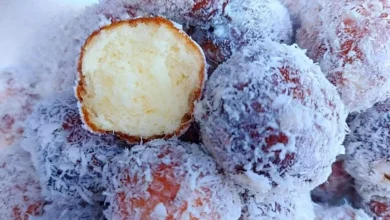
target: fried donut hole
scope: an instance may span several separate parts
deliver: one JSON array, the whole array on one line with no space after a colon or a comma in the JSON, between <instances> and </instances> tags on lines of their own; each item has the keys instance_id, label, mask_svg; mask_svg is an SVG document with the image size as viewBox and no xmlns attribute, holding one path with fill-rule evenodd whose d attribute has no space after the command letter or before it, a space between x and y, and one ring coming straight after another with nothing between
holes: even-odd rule
<instances>
[{"instance_id":1,"label":"fried donut hole","mask_svg":"<svg viewBox=\"0 0 390 220\"><path fill-rule=\"evenodd\" d=\"M198 145L175 141L156 140L144 145L135 146L128 152L115 158L115 163L110 165L106 174L108 197L106 201L111 205L105 212L106 218L111 219L155 219L239 219L241 207L238 195L234 188L232 183L219 172L212 158L200 150Z\"/></svg>"},{"instance_id":2,"label":"fried donut hole","mask_svg":"<svg viewBox=\"0 0 390 220\"><path fill-rule=\"evenodd\" d=\"M308 56L320 64L323 71L331 82L337 87L342 99L351 112L366 110L371 107L378 101L382 101L390 97L390 66L388 65L390 52L390 24L389 20L390 9L388 0L375 0L368 2L361 0L343 0L339 1L331 1L325 5L320 1L314 1L307 7L303 10L301 18L302 22L301 26L296 35L296 39L299 46L308 50Z\"/></svg>"},{"instance_id":3,"label":"fried donut hole","mask_svg":"<svg viewBox=\"0 0 390 220\"><path fill-rule=\"evenodd\" d=\"M76 94L80 104L80 109L83 121L89 130L96 133L113 133L131 143L159 138L167 139L173 136L179 136L187 130L193 120L193 114L194 102L200 99L206 73L204 56L200 47L170 21L159 17L150 17L116 22L102 28L91 35L87 40L82 50L79 62L79 79L77 83Z\"/></svg>"},{"instance_id":4,"label":"fried donut hole","mask_svg":"<svg viewBox=\"0 0 390 220\"><path fill-rule=\"evenodd\" d=\"M0 152L0 215L1 219L20 220L28 220L30 216L36 216L42 214L42 208L45 201L41 194L41 189L36 172L33 168L32 162L29 153L23 150L20 145L16 145L11 148L1 149Z\"/></svg>"},{"instance_id":5,"label":"fried donut hole","mask_svg":"<svg viewBox=\"0 0 390 220\"><path fill-rule=\"evenodd\" d=\"M346 113L335 87L328 82L319 69L299 48L280 44L275 42L268 41L254 44L244 48L242 52L234 54L229 60L219 66L207 82L203 100L196 106L195 115L200 125L202 138L204 145L222 167L238 184L247 189L263 193L275 188L294 187L302 187L312 189L325 181L331 172L331 166L338 154L345 152L341 144L345 135L345 123Z\"/></svg>"}]
</instances>

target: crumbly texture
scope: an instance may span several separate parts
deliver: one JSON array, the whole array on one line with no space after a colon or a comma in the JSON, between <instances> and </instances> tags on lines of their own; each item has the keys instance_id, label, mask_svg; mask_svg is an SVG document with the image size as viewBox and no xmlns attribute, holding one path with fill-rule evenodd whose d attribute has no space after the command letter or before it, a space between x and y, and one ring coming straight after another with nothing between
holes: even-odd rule
<instances>
[{"instance_id":1,"label":"crumbly texture","mask_svg":"<svg viewBox=\"0 0 390 220\"><path fill-rule=\"evenodd\" d=\"M138 145L114 158L113 163L106 165L105 180L107 191L107 198L106 203L110 204L105 213L107 219L161 219L233 219L238 219L241 212L240 201L232 183L220 173L213 159L201 150L199 145L186 143L174 140L167 141L161 140L156 140L143 145Z\"/></svg>"},{"instance_id":2,"label":"crumbly texture","mask_svg":"<svg viewBox=\"0 0 390 220\"><path fill-rule=\"evenodd\" d=\"M376 104L371 108L363 112L354 115L349 121L350 132L347 136L345 142L346 151L345 164L345 168L348 173L355 178L357 183L365 185L369 184L384 188L390 188L390 154L389 150L390 140L390 134L388 130L388 125L390 122L390 99Z\"/></svg>"},{"instance_id":3,"label":"crumbly texture","mask_svg":"<svg viewBox=\"0 0 390 220\"><path fill-rule=\"evenodd\" d=\"M42 214L42 207L45 201L41 194L41 190L37 173L34 169L31 161L30 154L22 149L20 145L14 145L9 148L0 149L0 219L9 220L28 220L28 216L33 215L38 215Z\"/></svg>"},{"instance_id":4,"label":"crumbly texture","mask_svg":"<svg viewBox=\"0 0 390 220\"><path fill-rule=\"evenodd\" d=\"M333 205L337 205L344 204L346 199L349 200L355 200L354 179L344 170L344 163L343 159L339 157L337 161L332 164L332 172L328 178L326 182L322 183L322 184L311 191L311 195L314 202L325 204Z\"/></svg>"},{"instance_id":5,"label":"crumbly texture","mask_svg":"<svg viewBox=\"0 0 390 220\"><path fill-rule=\"evenodd\" d=\"M68 202L56 199L56 201L50 204L45 205L43 209L43 214L39 216L34 216L29 218L28 220L104 220L103 212L103 208L97 205L93 206L85 204L71 204Z\"/></svg>"},{"instance_id":6,"label":"crumbly texture","mask_svg":"<svg viewBox=\"0 0 390 220\"><path fill-rule=\"evenodd\" d=\"M40 95L35 92L33 87L30 84L22 82L17 78L17 69L7 69L5 70L0 70L0 140L0 149L11 146L19 141L22 137L24 129L25 123L26 118L31 114L34 104L40 99Z\"/></svg>"},{"instance_id":7,"label":"crumbly texture","mask_svg":"<svg viewBox=\"0 0 390 220\"><path fill-rule=\"evenodd\" d=\"M288 44L292 43L293 36L292 25L287 9L277 0L230 0L226 5L223 11L222 19L217 20L212 23L212 29L207 31L200 36L194 36L198 40L204 51L211 66L217 66L226 60L237 51L244 46L256 41L264 39L269 39Z\"/></svg>"},{"instance_id":8,"label":"crumbly texture","mask_svg":"<svg viewBox=\"0 0 390 220\"><path fill-rule=\"evenodd\" d=\"M205 58L198 45L183 32L175 27L172 22L160 17L153 18L142 18L114 23L95 32L88 38L82 50L79 63L80 78L77 83L76 94L79 101L82 118L89 130L99 133L116 133L121 137L131 142L146 139L152 139L157 137L168 138L174 135L181 135L189 126L192 120L192 113L195 103L200 97L204 82L206 69Z\"/></svg>"},{"instance_id":9,"label":"crumbly texture","mask_svg":"<svg viewBox=\"0 0 390 220\"><path fill-rule=\"evenodd\" d=\"M371 217L361 209L356 209L349 205L350 204L346 204L339 206L324 206L315 204L314 207L315 216L315 220L373 220L373 218Z\"/></svg>"},{"instance_id":10,"label":"crumbly texture","mask_svg":"<svg viewBox=\"0 0 390 220\"><path fill-rule=\"evenodd\" d=\"M301 21L302 19L301 27L297 32L296 41L300 47L307 49L307 53L310 58L319 63L323 71L331 82L337 87L342 99L351 112L364 110L370 108L374 103L387 99L390 95L390 1L386 0L373 0L368 2L363 0L348 0L334 1L321 0L313 2L302 12Z\"/></svg>"},{"instance_id":11,"label":"crumbly texture","mask_svg":"<svg viewBox=\"0 0 390 220\"><path fill-rule=\"evenodd\" d=\"M23 147L32 154L34 165L38 172L43 191L43 195L50 200L55 200L61 198L73 202L78 202L85 201L92 204L96 201L101 201L105 199L100 195L103 190L101 183L102 174L104 165L110 161L114 156L121 153L123 144L114 137L109 135L105 136L100 136L92 134L82 128L82 123L78 112L77 101L74 97L72 91L69 91L64 94L49 98L41 102L29 119L24 136Z\"/></svg>"},{"instance_id":12,"label":"crumbly texture","mask_svg":"<svg viewBox=\"0 0 390 220\"><path fill-rule=\"evenodd\" d=\"M133 8L144 11L151 14L161 16L167 17L167 18L184 25L195 25L203 27L207 27L211 21L219 19L224 7L228 0L146 0L114 0L119 4L123 4L127 8ZM101 0L104 2L108 2L113 0Z\"/></svg>"},{"instance_id":13,"label":"crumbly texture","mask_svg":"<svg viewBox=\"0 0 390 220\"><path fill-rule=\"evenodd\" d=\"M287 219L312 220L314 219L314 213L313 204L310 197L310 194L306 192L287 192L287 191L282 194L275 194L271 193L264 196L260 196L252 195L248 192L241 193L241 197L243 206L242 214L240 220L255 220L259 219L266 220L283 220Z\"/></svg>"},{"instance_id":14,"label":"crumbly texture","mask_svg":"<svg viewBox=\"0 0 390 220\"><path fill-rule=\"evenodd\" d=\"M304 52L295 46L282 45L278 43L268 41L248 46L239 53L234 54L228 61L218 67L207 82L203 99L196 107L195 114L197 120L200 124L203 143L216 160L237 183L250 190L266 193L270 190L280 190L286 187L293 189L297 188L312 189L326 180L331 171L331 166L337 155L344 152L342 144L345 134L346 126L345 121L347 114L334 86L329 83L321 72L318 66L305 56Z\"/></svg>"}]
</instances>

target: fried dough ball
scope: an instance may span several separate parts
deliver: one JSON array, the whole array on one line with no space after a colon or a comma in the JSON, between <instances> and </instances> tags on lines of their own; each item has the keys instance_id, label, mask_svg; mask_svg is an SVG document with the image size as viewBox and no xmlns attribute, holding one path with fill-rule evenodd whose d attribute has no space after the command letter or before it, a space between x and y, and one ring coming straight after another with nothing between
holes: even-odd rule
<instances>
[{"instance_id":1,"label":"fried dough ball","mask_svg":"<svg viewBox=\"0 0 390 220\"><path fill-rule=\"evenodd\" d=\"M238 219L241 212L240 200L233 184L221 174L212 158L200 150L199 146L195 144L187 144L183 142L173 140L169 141L156 140L143 145L138 145L113 159L113 163L106 166L105 178L108 189L106 193L108 196L106 202L110 204L109 208L104 212L107 219L194 219Z\"/></svg>"},{"instance_id":2,"label":"fried dough ball","mask_svg":"<svg viewBox=\"0 0 390 220\"><path fill-rule=\"evenodd\" d=\"M124 144L111 135L101 136L92 134L82 128L82 123L78 113L77 102L71 90L66 93L49 98L40 103L28 121L23 142L24 148L31 153L34 164L38 172L43 190L43 195L50 200L55 200L59 198L76 203L84 201L93 204L97 201L103 201L101 193L104 189L101 184L103 167L112 158L123 151Z\"/></svg>"},{"instance_id":3,"label":"fried dough ball","mask_svg":"<svg viewBox=\"0 0 390 220\"><path fill-rule=\"evenodd\" d=\"M240 220L255 220L259 219L266 220L283 220L287 219L312 220L314 219L314 213L313 204L310 198L310 194L302 192L286 192L282 194L276 194L270 193L265 196L261 196L251 195L247 191L241 195L243 208L242 214Z\"/></svg>"},{"instance_id":4,"label":"fried dough ball","mask_svg":"<svg viewBox=\"0 0 390 220\"><path fill-rule=\"evenodd\" d=\"M297 32L296 39L299 46L307 50L308 56L320 64L322 70L330 81L337 87L342 99L351 112L364 110L373 106L377 102L390 98L390 1L386 0L373 0L368 2L363 0L346 0L334 1L320 0L318 1L311 1L309 6L303 12L301 28Z\"/></svg>"},{"instance_id":5,"label":"fried dough ball","mask_svg":"<svg viewBox=\"0 0 390 220\"><path fill-rule=\"evenodd\" d=\"M206 65L204 55L199 46L169 20L159 17L149 17L117 22L103 28L93 33L87 40L83 47L79 62L79 78L77 82L76 95L79 101L82 120L90 131L97 133L113 133L131 143L159 138L167 139L173 136L180 136L187 130L193 119L193 113L194 103L199 100L203 88L206 71Z\"/></svg>"},{"instance_id":6,"label":"fried dough ball","mask_svg":"<svg viewBox=\"0 0 390 220\"><path fill-rule=\"evenodd\" d=\"M41 194L41 190L36 172L33 168L32 162L29 153L23 150L20 145L15 145L10 148L0 149L0 219L9 220L28 220L30 216L38 215L42 214L42 207L45 201Z\"/></svg>"},{"instance_id":7,"label":"fried dough ball","mask_svg":"<svg viewBox=\"0 0 390 220\"><path fill-rule=\"evenodd\" d=\"M35 102L37 102L40 98L40 96L34 92L33 88L32 88L26 83L18 81L15 74L14 70L0 70L0 141L0 149L5 147L12 146L16 142L22 138L23 133L26 119L32 111Z\"/></svg>"},{"instance_id":8,"label":"fried dough ball","mask_svg":"<svg viewBox=\"0 0 390 220\"><path fill-rule=\"evenodd\" d=\"M288 46L273 42L265 42L248 46L242 52L234 54L228 61L218 67L206 83L204 98L196 107L195 114L200 126L203 143L207 149L230 176L240 185L255 192L267 192L272 189L281 189L286 187L312 189L325 181L331 171L331 166L337 155L344 152L342 144L345 134L346 125L345 121L347 114L334 86L329 83L315 64L305 56L303 51L293 46Z\"/></svg>"},{"instance_id":9,"label":"fried dough ball","mask_svg":"<svg viewBox=\"0 0 390 220\"><path fill-rule=\"evenodd\" d=\"M345 162L345 169L355 180L357 184L367 185L369 184L378 186L382 188L390 188L390 154L389 150L390 140L389 126L390 120L390 99L386 100L386 101L377 103L371 108L364 112L358 113L349 119L350 132L347 136L345 142L346 151Z\"/></svg>"},{"instance_id":10,"label":"fried dough ball","mask_svg":"<svg viewBox=\"0 0 390 220\"><path fill-rule=\"evenodd\" d=\"M278 42L282 42L288 44L292 43L293 33L291 20L286 8L277 0L230 0L224 8L222 20L215 21L212 25L211 30L207 31L200 37L195 37L205 52L207 59L212 67L217 66L226 60L237 51L244 46L256 41L264 39L270 39Z\"/></svg>"},{"instance_id":11,"label":"fried dough ball","mask_svg":"<svg viewBox=\"0 0 390 220\"><path fill-rule=\"evenodd\" d=\"M345 204L341 206L328 206L316 205L315 204L314 209L316 216L315 215L315 220L372 220L373 218L371 217L361 209L356 209L352 207L348 204Z\"/></svg>"}]
</instances>

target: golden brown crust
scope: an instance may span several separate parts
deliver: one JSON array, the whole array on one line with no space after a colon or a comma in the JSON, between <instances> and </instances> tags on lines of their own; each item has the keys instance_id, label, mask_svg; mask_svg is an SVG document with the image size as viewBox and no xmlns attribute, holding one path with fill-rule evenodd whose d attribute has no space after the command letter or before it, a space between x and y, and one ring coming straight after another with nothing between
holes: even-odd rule
<instances>
[{"instance_id":1,"label":"golden brown crust","mask_svg":"<svg viewBox=\"0 0 390 220\"><path fill-rule=\"evenodd\" d=\"M80 104L81 117L85 125L93 132L103 134L114 134L129 143L147 142L156 139L168 139L175 136L179 137L189 128L194 119L193 114L195 102L200 99L204 85L206 70L206 66L203 53L199 46L188 36L183 32L174 26L173 22L161 17L146 17L142 18L139 18L128 20L114 22L95 31L89 36L81 49L80 56L78 62L78 77L75 94ZM193 51L198 53L198 55L202 57L202 65L200 73L199 71L200 84L197 90L194 91L190 96L190 102L191 104L189 112L183 116L180 127L176 129L174 133L161 135L156 135L145 138L137 136L133 136L120 132L112 131L108 131L101 129L90 120L88 112L85 106L83 106L83 96L86 92L85 87L85 78L82 73L82 62L86 48L94 38L103 30L109 30L121 25L126 25L135 26L142 23L154 23L158 25L164 25L177 33L177 35L185 39L186 45L192 47Z\"/></svg>"}]
</instances>

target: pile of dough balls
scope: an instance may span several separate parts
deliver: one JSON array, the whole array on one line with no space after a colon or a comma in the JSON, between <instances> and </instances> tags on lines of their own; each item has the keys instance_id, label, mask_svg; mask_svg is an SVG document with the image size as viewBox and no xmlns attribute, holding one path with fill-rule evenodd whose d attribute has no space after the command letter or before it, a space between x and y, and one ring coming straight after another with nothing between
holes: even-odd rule
<instances>
[{"instance_id":1,"label":"pile of dough balls","mask_svg":"<svg viewBox=\"0 0 390 220\"><path fill-rule=\"evenodd\" d=\"M21 220L87 220L202 219L245 220L347 220L390 219L390 55L390 0L311 0L102 0L79 11L60 13L38 31L16 65L0 71L0 219Z\"/></svg>"}]
</instances>

